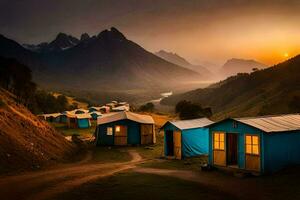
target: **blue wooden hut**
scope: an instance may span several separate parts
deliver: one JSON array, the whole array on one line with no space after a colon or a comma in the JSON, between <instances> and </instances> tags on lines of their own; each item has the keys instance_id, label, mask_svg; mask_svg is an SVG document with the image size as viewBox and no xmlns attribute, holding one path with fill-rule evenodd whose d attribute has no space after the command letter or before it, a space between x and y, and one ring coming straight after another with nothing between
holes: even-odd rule
<instances>
[{"instance_id":1,"label":"blue wooden hut","mask_svg":"<svg viewBox=\"0 0 300 200\"><path fill-rule=\"evenodd\" d=\"M98 117L103 115L101 113L101 112L94 111L88 114L92 115L91 116L93 120L97 120Z\"/></svg>"},{"instance_id":2,"label":"blue wooden hut","mask_svg":"<svg viewBox=\"0 0 300 200\"><path fill-rule=\"evenodd\" d=\"M201 155L207 155L209 149L208 145L209 141L209 130L206 126L215 123L207 118L201 118L199 119L188 120L174 121L167 121L162 128L164 131L164 155L169 158L181 159L187 157L191 157Z\"/></svg>"},{"instance_id":3,"label":"blue wooden hut","mask_svg":"<svg viewBox=\"0 0 300 200\"><path fill-rule=\"evenodd\" d=\"M96 140L96 145L106 145L110 146L117 145L115 146L132 145L137 145L152 144L156 142L154 121L152 117L147 115L142 115L130 112L117 112L115 113L111 113L103 115L97 119Z\"/></svg>"},{"instance_id":4,"label":"blue wooden hut","mask_svg":"<svg viewBox=\"0 0 300 200\"><path fill-rule=\"evenodd\" d=\"M289 165L300 164L300 114L288 114L290 115L268 116L248 118L231 118L209 125L209 163L214 166L234 168L259 173L271 173L279 170Z\"/></svg>"},{"instance_id":5,"label":"blue wooden hut","mask_svg":"<svg viewBox=\"0 0 300 200\"><path fill-rule=\"evenodd\" d=\"M91 115L87 113L85 114L78 114L76 115L77 123L77 127L80 128L89 128L91 125L90 118L91 120Z\"/></svg>"}]
</instances>

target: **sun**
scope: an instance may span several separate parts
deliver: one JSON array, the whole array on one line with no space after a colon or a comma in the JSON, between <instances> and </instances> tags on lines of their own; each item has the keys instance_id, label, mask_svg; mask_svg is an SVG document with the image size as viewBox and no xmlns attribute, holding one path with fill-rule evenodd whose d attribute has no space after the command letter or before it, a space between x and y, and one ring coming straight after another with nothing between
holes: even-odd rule
<instances>
[{"instance_id":1,"label":"sun","mask_svg":"<svg viewBox=\"0 0 300 200\"><path fill-rule=\"evenodd\" d=\"M284 53L284 57L286 58L290 56L289 55L286 51L286 53Z\"/></svg>"}]
</instances>

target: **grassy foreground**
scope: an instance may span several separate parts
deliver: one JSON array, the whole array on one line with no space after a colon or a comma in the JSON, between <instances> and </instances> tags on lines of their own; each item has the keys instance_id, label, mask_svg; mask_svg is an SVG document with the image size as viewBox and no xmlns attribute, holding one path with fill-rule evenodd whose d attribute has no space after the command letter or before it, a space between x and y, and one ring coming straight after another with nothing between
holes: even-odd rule
<instances>
[{"instance_id":1,"label":"grassy foreground","mask_svg":"<svg viewBox=\"0 0 300 200\"><path fill-rule=\"evenodd\" d=\"M231 195L193 182L184 181L179 179L168 177L164 177L148 174L142 174L131 172L126 173L120 173L113 176L98 180L96 182L84 185L69 192L55 198L59 200L66 200L70 199L74 200L89 199L95 199L108 200L112 199L116 200L120 199L141 200L139 199L148 200L158 199L171 200L176 200L185 199L194 200L205 199L209 200L214 199L235 199Z\"/></svg>"}]
</instances>

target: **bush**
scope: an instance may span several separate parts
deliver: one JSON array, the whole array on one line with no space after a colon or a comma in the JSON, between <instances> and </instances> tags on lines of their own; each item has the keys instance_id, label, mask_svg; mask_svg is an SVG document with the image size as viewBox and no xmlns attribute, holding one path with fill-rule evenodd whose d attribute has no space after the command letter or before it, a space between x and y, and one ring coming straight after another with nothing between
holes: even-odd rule
<instances>
[{"instance_id":1,"label":"bush","mask_svg":"<svg viewBox=\"0 0 300 200\"><path fill-rule=\"evenodd\" d=\"M0 101L0 108L4 107L6 104L1 98Z\"/></svg>"},{"instance_id":2,"label":"bush","mask_svg":"<svg viewBox=\"0 0 300 200\"><path fill-rule=\"evenodd\" d=\"M140 105L139 111L146 112L153 112L155 107L153 103L150 102L145 104L141 106Z\"/></svg>"},{"instance_id":3,"label":"bush","mask_svg":"<svg viewBox=\"0 0 300 200\"><path fill-rule=\"evenodd\" d=\"M184 100L179 102L178 102L175 108L175 112L179 114L180 119L194 119L204 117L211 117L212 115L212 113L211 108L201 108L203 107L199 104L193 103L189 101Z\"/></svg>"}]
</instances>

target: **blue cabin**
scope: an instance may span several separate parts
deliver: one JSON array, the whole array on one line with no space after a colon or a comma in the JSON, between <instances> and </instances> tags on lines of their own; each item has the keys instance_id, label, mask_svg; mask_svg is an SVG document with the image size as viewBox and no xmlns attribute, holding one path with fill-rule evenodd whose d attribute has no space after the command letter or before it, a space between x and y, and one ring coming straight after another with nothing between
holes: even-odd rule
<instances>
[{"instance_id":1,"label":"blue cabin","mask_svg":"<svg viewBox=\"0 0 300 200\"><path fill-rule=\"evenodd\" d=\"M169 158L181 159L183 158L196 156L203 155L207 155L209 150L209 130L206 126L215 123L206 118L199 118L201 119L185 120L177 121L171 122L173 121L168 121L162 128L164 131L164 155Z\"/></svg>"},{"instance_id":2,"label":"blue cabin","mask_svg":"<svg viewBox=\"0 0 300 200\"><path fill-rule=\"evenodd\" d=\"M91 126L91 122L90 121L91 115L89 114L77 114L76 117L77 121L76 119L77 127L80 128L89 128Z\"/></svg>"},{"instance_id":3,"label":"blue cabin","mask_svg":"<svg viewBox=\"0 0 300 200\"><path fill-rule=\"evenodd\" d=\"M95 112L91 112L90 114L93 120L97 120L98 117L103 115L99 112L93 111Z\"/></svg>"},{"instance_id":4,"label":"blue cabin","mask_svg":"<svg viewBox=\"0 0 300 200\"><path fill-rule=\"evenodd\" d=\"M141 145L152 144L156 142L155 129L154 121L152 117L147 115L142 115L130 112L115 112L117 113L104 114L100 117L98 117L97 122L97 127L95 135L96 139L96 145L101 146L111 146L116 145L114 146L135 145Z\"/></svg>"},{"instance_id":5,"label":"blue cabin","mask_svg":"<svg viewBox=\"0 0 300 200\"><path fill-rule=\"evenodd\" d=\"M209 125L209 161L210 165L218 167L225 167L244 170L256 173L272 173L290 165L300 164L300 114L289 114L291 115L269 116L246 118L236 118L228 119Z\"/></svg>"}]
</instances>

